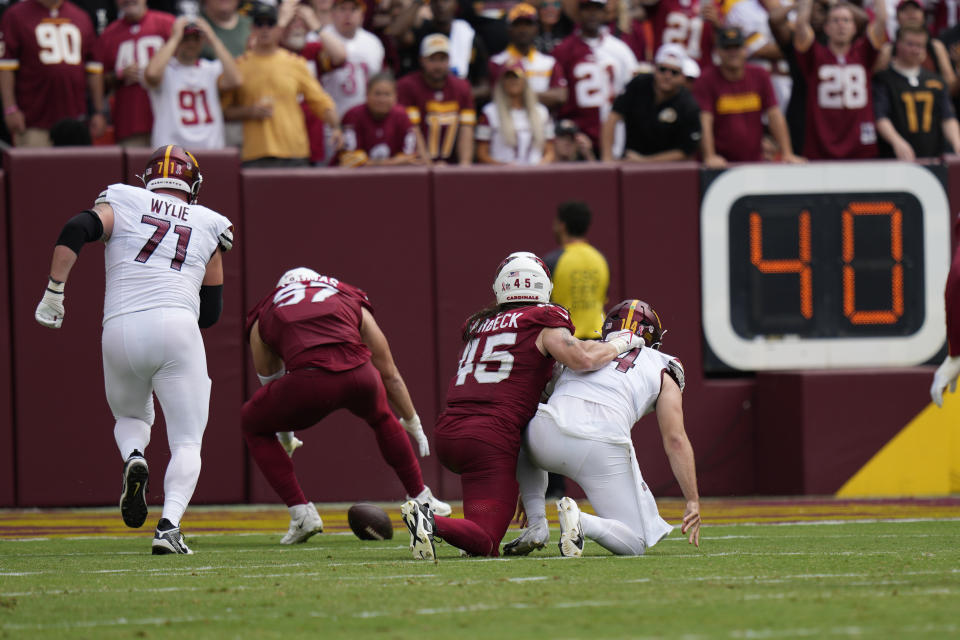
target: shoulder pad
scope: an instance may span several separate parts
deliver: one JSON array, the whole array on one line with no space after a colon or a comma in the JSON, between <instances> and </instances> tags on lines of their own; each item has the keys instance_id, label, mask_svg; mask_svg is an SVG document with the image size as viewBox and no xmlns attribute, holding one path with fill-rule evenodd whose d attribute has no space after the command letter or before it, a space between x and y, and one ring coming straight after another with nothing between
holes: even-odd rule
<instances>
[{"instance_id":1,"label":"shoulder pad","mask_svg":"<svg viewBox=\"0 0 960 640\"><path fill-rule=\"evenodd\" d=\"M678 385L682 393L685 386L685 373L681 362L675 358L671 358L667 364L667 372L674 380Z\"/></svg>"}]
</instances>

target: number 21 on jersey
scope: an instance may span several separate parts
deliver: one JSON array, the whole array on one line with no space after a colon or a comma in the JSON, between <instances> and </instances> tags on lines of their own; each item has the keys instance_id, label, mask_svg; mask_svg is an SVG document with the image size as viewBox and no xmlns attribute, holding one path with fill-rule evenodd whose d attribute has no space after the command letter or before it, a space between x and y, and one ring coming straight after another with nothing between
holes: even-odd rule
<instances>
[{"instance_id":1,"label":"number 21 on jersey","mask_svg":"<svg viewBox=\"0 0 960 640\"><path fill-rule=\"evenodd\" d=\"M460 361L455 386L465 385L468 376L472 375L478 383L484 384L500 382L508 378L513 368L514 356L508 349L516 343L517 335L514 331L474 338L467 343ZM498 368L492 370L487 366L499 364ZM477 353L481 354L477 361Z\"/></svg>"}]
</instances>

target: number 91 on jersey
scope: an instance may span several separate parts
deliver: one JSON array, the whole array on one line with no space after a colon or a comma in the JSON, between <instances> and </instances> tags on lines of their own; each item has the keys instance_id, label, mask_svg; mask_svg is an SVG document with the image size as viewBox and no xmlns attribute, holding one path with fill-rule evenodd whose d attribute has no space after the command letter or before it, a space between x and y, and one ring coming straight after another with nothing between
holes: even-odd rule
<instances>
[{"instance_id":1,"label":"number 91 on jersey","mask_svg":"<svg viewBox=\"0 0 960 640\"><path fill-rule=\"evenodd\" d=\"M735 168L719 174L705 189L701 203L702 322L705 340L705 369L709 371L911 366L928 362L942 350L945 342L944 288L950 261L950 211L942 180L933 172L945 170L895 162L819 163L801 166L754 166Z\"/></svg>"}]
</instances>

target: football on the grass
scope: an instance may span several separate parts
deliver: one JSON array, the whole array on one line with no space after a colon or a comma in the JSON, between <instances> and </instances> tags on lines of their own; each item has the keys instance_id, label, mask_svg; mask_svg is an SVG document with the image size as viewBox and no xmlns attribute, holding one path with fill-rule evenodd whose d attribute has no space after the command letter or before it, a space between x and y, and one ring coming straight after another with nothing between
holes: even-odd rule
<instances>
[{"instance_id":1,"label":"football on the grass","mask_svg":"<svg viewBox=\"0 0 960 640\"><path fill-rule=\"evenodd\" d=\"M352 506L348 511L348 523L355 535L362 540L380 540L393 539L393 525L387 512L375 505L368 503L359 503Z\"/></svg>"}]
</instances>

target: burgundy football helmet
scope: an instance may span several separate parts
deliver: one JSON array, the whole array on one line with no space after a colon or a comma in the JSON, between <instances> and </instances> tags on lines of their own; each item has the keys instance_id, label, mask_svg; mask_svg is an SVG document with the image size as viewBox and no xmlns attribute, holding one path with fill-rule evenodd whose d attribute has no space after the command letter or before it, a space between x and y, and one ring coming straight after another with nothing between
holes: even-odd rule
<instances>
[{"instance_id":1,"label":"burgundy football helmet","mask_svg":"<svg viewBox=\"0 0 960 640\"><path fill-rule=\"evenodd\" d=\"M605 317L602 329L602 335L605 339L609 333L624 330L629 330L644 340L647 347L656 349L660 348L663 334L665 333L658 315L647 303L636 299L629 299L623 301L612 308Z\"/></svg>"},{"instance_id":2,"label":"burgundy football helmet","mask_svg":"<svg viewBox=\"0 0 960 640\"><path fill-rule=\"evenodd\" d=\"M179 190L189 194L188 200L191 205L196 203L202 181L202 177L196 158L187 150L177 145L167 145L157 149L150 158L140 178L144 184L145 188L152 191L163 188Z\"/></svg>"}]
</instances>

